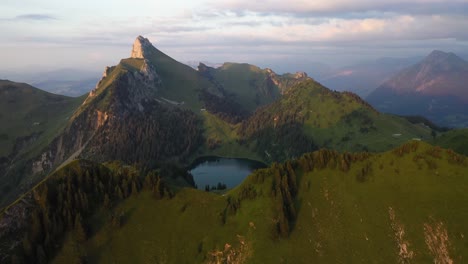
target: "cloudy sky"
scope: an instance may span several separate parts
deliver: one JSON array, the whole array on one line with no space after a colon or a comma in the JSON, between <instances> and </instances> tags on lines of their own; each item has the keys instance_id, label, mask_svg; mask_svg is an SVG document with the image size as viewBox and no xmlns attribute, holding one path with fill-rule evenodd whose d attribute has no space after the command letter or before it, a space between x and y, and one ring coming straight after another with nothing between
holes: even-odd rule
<instances>
[{"instance_id":1,"label":"cloudy sky","mask_svg":"<svg viewBox=\"0 0 468 264\"><path fill-rule=\"evenodd\" d=\"M135 37L141 35L147 37L159 49L180 61L199 61L222 62L227 61L248 62L279 71L313 71L317 61L336 66L382 57L397 57L422 56L435 49L468 54L468 0L270 0L263 1L245 0L198 0L194 1L164 0L86 0L74 1L52 0L0 0L0 71L32 68L49 69L67 67L88 69L101 71L105 65L115 65L121 58L128 57Z\"/></svg>"}]
</instances>

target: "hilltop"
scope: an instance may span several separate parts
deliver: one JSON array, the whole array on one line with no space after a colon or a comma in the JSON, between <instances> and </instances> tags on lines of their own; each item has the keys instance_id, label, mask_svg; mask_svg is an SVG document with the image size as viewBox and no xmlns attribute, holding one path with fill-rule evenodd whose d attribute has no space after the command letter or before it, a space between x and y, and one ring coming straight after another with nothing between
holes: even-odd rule
<instances>
[{"instance_id":1,"label":"hilltop","mask_svg":"<svg viewBox=\"0 0 468 264\"><path fill-rule=\"evenodd\" d=\"M430 136L430 129L422 124L412 124L403 118L379 113L357 95L349 92L339 92L333 91L312 80L307 80L292 87L278 100L271 104L258 109L249 119L242 123L240 132L247 144L251 144L256 151L267 160L283 160L299 156L303 153L320 148L326 148L344 151L368 151L377 152L384 151L397 146L410 139L427 140Z\"/></svg>"},{"instance_id":2,"label":"hilltop","mask_svg":"<svg viewBox=\"0 0 468 264\"><path fill-rule=\"evenodd\" d=\"M75 110L83 101L85 97L73 98L49 93L24 83L18 83L6 80L0 80L0 187L2 194L2 202L8 195L10 199L29 188L19 189L18 185L28 185L29 181L21 177L23 171L33 169L33 165L24 161L39 155L41 149L47 146L61 131L66 125Z\"/></svg>"}]
</instances>

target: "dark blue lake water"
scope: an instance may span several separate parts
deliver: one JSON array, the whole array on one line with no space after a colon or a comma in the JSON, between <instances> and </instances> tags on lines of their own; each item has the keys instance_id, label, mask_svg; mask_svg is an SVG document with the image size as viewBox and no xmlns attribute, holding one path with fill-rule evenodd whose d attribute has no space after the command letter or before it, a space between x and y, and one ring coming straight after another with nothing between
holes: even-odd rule
<instances>
[{"instance_id":1,"label":"dark blue lake water","mask_svg":"<svg viewBox=\"0 0 468 264\"><path fill-rule=\"evenodd\" d=\"M265 164L261 162L245 159L210 157L203 157L196 160L189 170L193 176L195 183L198 187L198 189L205 189L206 185L214 186L220 183L225 184L227 188L232 188L238 185L254 170L260 168L266 168Z\"/></svg>"}]
</instances>

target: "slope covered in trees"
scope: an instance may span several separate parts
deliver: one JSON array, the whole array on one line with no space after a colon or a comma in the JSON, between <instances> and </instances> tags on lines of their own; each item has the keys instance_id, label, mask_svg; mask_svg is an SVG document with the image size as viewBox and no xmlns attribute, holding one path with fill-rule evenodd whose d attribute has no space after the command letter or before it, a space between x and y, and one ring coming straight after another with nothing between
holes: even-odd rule
<instances>
[{"instance_id":1,"label":"slope covered in trees","mask_svg":"<svg viewBox=\"0 0 468 264\"><path fill-rule=\"evenodd\" d=\"M124 220L124 216L121 212L113 211L114 206L123 200L144 190L150 192L155 199L173 196L173 192L167 187L166 182L179 180L184 181L186 185L193 185L193 180L184 170L180 171L176 167L165 166L165 169L158 171L141 171L131 166L126 166L119 162L100 164L84 160L76 160L50 176L3 211L0 219L0 259L3 263L11 261L13 263L46 263L54 257L57 247L63 240L66 234L70 233L78 249L93 231L90 224L91 216L99 210L106 210L105 219L113 225L120 226Z\"/></svg>"},{"instance_id":2,"label":"slope covered in trees","mask_svg":"<svg viewBox=\"0 0 468 264\"><path fill-rule=\"evenodd\" d=\"M36 261L53 258L54 263L85 261L89 263L125 262L142 263L149 261L176 263L184 262L213 263L236 260L241 263L274 262L281 259L296 263L323 263L338 262L359 263L371 261L400 262L430 262L459 261L468 257L464 236L468 231L465 223L468 219L463 209L468 200L465 190L468 186L468 159L452 151L414 141L382 154L356 153L341 153L329 150L320 150L280 164L275 163L269 168L256 171L239 186L222 196L189 188L170 190L156 172L143 173L119 164L99 165L84 161L74 162L35 188L26 199L31 224L17 229L12 233L1 232L3 260ZM7 250L12 237L22 237L13 254ZM4 213L2 219L8 219L9 213ZM63 241L58 248L53 243Z\"/></svg>"},{"instance_id":3,"label":"slope covered in trees","mask_svg":"<svg viewBox=\"0 0 468 264\"><path fill-rule=\"evenodd\" d=\"M0 199L0 205L28 189L27 185L29 180L23 178L24 172L30 165L27 160L39 155L41 150L49 144L63 129L72 115L75 109L84 101L84 97L73 98L49 93L24 83L18 83L6 80L0 80Z\"/></svg>"},{"instance_id":4,"label":"slope covered in trees","mask_svg":"<svg viewBox=\"0 0 468 264\"><path fill-rule=\"evenodd\" d=\"M258 171L252 175L239 187L227 193L224 197L192 190L182 190L169 200L154 200L144 195L130 199L119 207L123 210L134 210L126 225L117 230L105 230L100 232L85 245L91 262L123 260L143 262L147 259L171 262L182 262L190 260L205 263L234 259L247 263L272 262L282 259L297 263L319 262L324 263L345 261L358 263L374 260L387 260L391 262L411 261L418 262L464 259L468 253L464 248L464 239L460 234L466 233L466 226L460 225L466 221L468 216L459 212L468 199L462 190L467 186L467 159L458 154L422 143L413 142L383 154L349 154L326 150L322 150L305 155L298 159ZM110 243L99 249L93 246L100 236L110 239ZM137 226L148 221L159 223L140 231ZM130 246L122 242L124 238L146 243ZM178 221L174 222L165 220L165 216ZM425 201L431 201L426 207Z\"/></svg>"}]
</instances>

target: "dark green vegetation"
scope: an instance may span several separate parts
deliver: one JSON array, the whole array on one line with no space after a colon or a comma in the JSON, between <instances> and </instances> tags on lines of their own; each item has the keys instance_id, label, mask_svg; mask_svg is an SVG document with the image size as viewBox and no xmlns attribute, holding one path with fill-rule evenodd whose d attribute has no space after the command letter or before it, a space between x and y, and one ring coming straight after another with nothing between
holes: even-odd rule
<instances>
[{"instance_id":1,"label":"dark green vegetation","mask_svg":"<svg viewBox=\"0 0 468 264\"><path fill-rule=\"evenodd\" d=\"M2 262L5 261L5 253L12 255L12 261L22 263L44 263L53 256L56 248L56 243L62 240L66 232L73 231L77 242L85 242L90 231L86 221L99 208L112 208L113 204L117 203L131 195L136 195L143 187L152 192L154 197L159 199L172 194L159 175L163 175L168 179L177 180L161 170L157 175L155 171L148 172L143 179L141 172L130 166L124 166L119 163L111 163L103 165L83 160L77 160L51 175L44 181L35 187L18 201L3 212L2 219L3 223L16 220L8 211L22 211L27 217L20 222L12 223L9 230L2 230L1 248ZM111 223L121 225L122 215L111 214ZM19 246L15 245L12 253L11 241L22 237ZM183 173L179 173L179 178L191 180Z\"/></svg>"},{"instance_id":2,"label":"dark green vegetation","mask_svg":"<svg viewBox=\"0 0 468 264\"><path fill-rule=\"evenodd\" d=\"M300 158L259 170L248 177L241 185L222 196L190 188L168 189L156 172L145 173L117 164L99 165L83 161L75 162L62 169L34 189L27 199L32 224L16 230L15 236L24 238L15 251L15 260L34 258L39 263L42 258L54 259L53 263L73 262L104 263L112 262L129 263L163 262L174 263L214 263L229 259L228 263L275 263L283 261L295 263L335 263L339 262L358 263L371 261L397 263L412 262L419 263L452 261L459 262L468 257L466 239L468 215L464 209L468 199L465 191L468 186L468 159L452 151L415 141L381 154L358 153L353 154L322 150L304 155ZM53 238L55 242L64 239L64 245L55 250L48 241ZM34 243L34 251L28 242Z\"/></svg>"},{"instance_id":3,"label":"dark green vegetation","mask_svg":"<svg viewBox=\"0 0 468 264\"><path fill-rule=\"evenodd\" d=\"M456 130L452 130L437 136L434 141L435 144L443 147L452 149L459 153L463 154L464 155L468 155L468 129L460 129Z\"/></svg>"},{"instance_id":4,"label":"dark green vegetation","mask_svg":"<svg viewBox=\"0 0 468 264\"><path fill-rule=\"evenodd\" d=\"M22 172L28 165L26 161L40 154L41 149L45 148L60 132L63 129L75 110L83 101L85 97L74 98L52 94L23 83L17 83L5 80L0 80L0 190L1 194L0 201L4 201L5 197L9 194L13 197L18 195L21 191L17 189L17 186L26 182L21 176Z\"/></svg>"},{"instance_id":5,"label":"dark green vegetation","mask_svg":"<svg viewBox=\"0 0 468 264\"><path fill-rule=\"evenodd\" d=\"M14 150L16 144L23 144L25 148L28 144L20 141L22 137L26 142L28 137L39 137L43 134L42 138L49 137L53 137L57 130L65 124L74 111L84 99L84 97L74 98L52 94L23 83L17 83L6 80L0 80L0 121L2 125L0 127L0 156L6 156ZM19 145L17 151L24 152Z\"/></svg>"},{"instance_id":6,"label":"dark green vegetation","mask_svg":"<svg viewBox=\"0 0 468 264\"><path fill-rule=\"evenodd\" d=\"M354 94L347 92L340 93L329 90L313 80L308 80L290 88L281 99L256 111L254 115L244 122L239 130L245 142L252 144L259 155L266 160L272 161L283 160L299 156L303 153L323 147L345 151L383 151L397 146L408 140L415 138L426 140L430 138L430 129L421 124L412 124L403 118L379 113L360 98Z\"/></svg>"},{"instance_id":7,"label":"dark green vegetation","mask_svg":"<svg viewBox=\"0 0 468 264\"><path fill-rule=\"evenodd\" d=\"M243 112L252 113L260 106L268 104L279 98L281 94L285 92L290 87L298 83L308 79L307 74L303 73L276 75L271 69L261 69L256 66L248 64L232 63L224 63L220 68L211 68L201 63L198 67L198 71L216 84L227 98L241 108Z\"/></svg>"}]
</instances>

